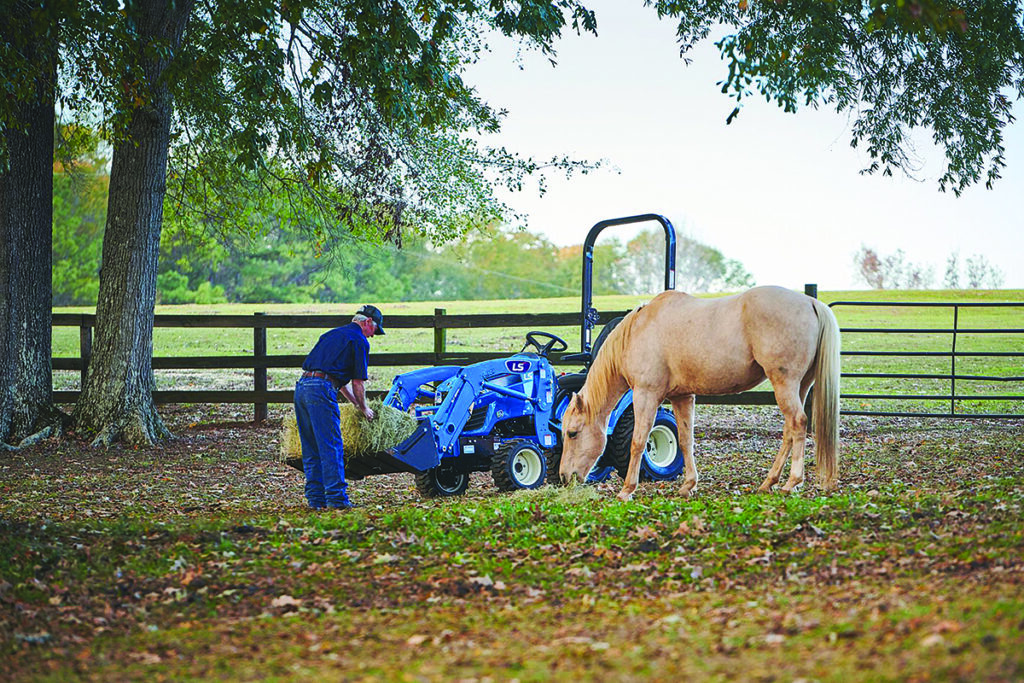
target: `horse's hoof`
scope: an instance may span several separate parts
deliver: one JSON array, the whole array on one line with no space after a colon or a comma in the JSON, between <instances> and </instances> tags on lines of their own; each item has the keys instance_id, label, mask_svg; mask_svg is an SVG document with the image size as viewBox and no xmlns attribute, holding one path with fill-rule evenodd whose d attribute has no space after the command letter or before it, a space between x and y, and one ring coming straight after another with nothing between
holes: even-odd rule
<instances>
[{"instance_id":1,"label":"horse's hoof","mask_svg":"<svg viewBox=\"0 0 1024 683\"><path fill-rule=\"evenodd\" d=\"M792 489L784 486L780 490L780 492L784 495L788 496L792 493Z\"/></svg>"},{"instance_id":2,"label":"horse's hoof","mask_svg":"<svg viewBox=\"0 0 1024 683\"><path fill-rule=\"evenodd\" d=\"M617 496L618 500L625 502L629 502L633 498L633 494L631 493L620 492Z\"/></svg>"},{"instance_id":3,"label":"horse's hoof","mask_svg":"<svg viewBox=\"0 0 1024 683\"><path fill-rule=\"evenodd\" d=\"M772 485L766 483L761 485L758 489L758 493L766 494L771 493Z\"/></svg>"}]
</instances>

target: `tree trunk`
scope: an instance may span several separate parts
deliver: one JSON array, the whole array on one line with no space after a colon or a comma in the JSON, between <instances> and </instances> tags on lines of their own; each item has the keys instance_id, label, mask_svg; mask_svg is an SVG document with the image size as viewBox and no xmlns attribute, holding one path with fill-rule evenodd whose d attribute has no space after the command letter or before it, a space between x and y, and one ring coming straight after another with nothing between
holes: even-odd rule
<instances>
[{"instance_id":1,"label":"tree trunk","mask_svg":"<svg viewBox=\"0 0 1024 683\"><path fill-rule=\"evenodd\" d=\"M52 402L51 343L51 270L54 119L54 85L56 78L56 35L42 37L31 29L31 5L16 3L9 13L0 18L0 40L16 49L38 68L27 77L35 81L34 98L17 105L13 120L24 125L23 131L8 125L1 130L7 157L0 164L0 439L4 444L17 442L40 430L60 424L60 414Z\"/></svg>"},{"instance_id":2,"label":"tree trunk","mask_svg":"<svg viewBox=\"0 0 1024 683\"><path fill-rule=\"evenodd\" d=\"M146 101L131 112L127 139L115 145L112 161L93 352L84 387L73 414L78 431L95 435L94 445L107 445L120 438L133 445L148 445L170 436L154 406L151 395L155 384L151 361L157 268L173 102L164 74L179 47L192 6L192 0L143 0L131 6L137 34L134 48L148 87ZM146 48L156 42L168 46L169 51Z\"/></svg>"}]
</instances>

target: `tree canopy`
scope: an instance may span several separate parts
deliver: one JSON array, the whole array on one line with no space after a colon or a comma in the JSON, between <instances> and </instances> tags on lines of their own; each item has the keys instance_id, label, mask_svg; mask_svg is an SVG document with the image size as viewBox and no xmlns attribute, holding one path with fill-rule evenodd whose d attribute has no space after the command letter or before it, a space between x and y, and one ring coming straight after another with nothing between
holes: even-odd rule
<instances>
[{"instance_id":1,"label":"tree canopy","mask_svg":"<svg viewBox=\"0 0 1024 683\"><path fill-rule=\"evenodd\" d=\"M549 165L586 168L586 164L559 158L541 162L479 145L474 134L498 129L501 117L462 78L463 69L483 50L484 35L493 30L550 53L553 40L570 24L578 31L594 30L594 16L575 0L503 2L420 0L413 2L298 0L289 3L220 1L198 4L180 60L176 117L169 177L170 208L181 217L218 231L240 228L257 235L263 227L247 211L301 225L319 247L329 247L336 238L399 239L404 228L445 240L473 225L491 222L507 213L492 191L495 183L520 184L523 177Z\"/></svg>"},{"instance_id":2,"label":"tree canopy","mask_svg":"<svg viewBox=\"0 0 1024 683\"><path fill-rule=\"evenodd\" d=\"M719 0L698 3L687 0L646 0L660 15L678 19L677 32L683 54L714 31L726 32L716 43L729 69L721 88L738 102L729 120L739 113L743 101L757 92L790 112L801 106L829 106L853 116L852 146L864 146L872 160L865 172L887 174L913 167L913 130L929 131L935 144L945 151L946 169L939 181L940 188L958 193L983 179L990 188L1005 166L1003 132L1013 122L1012 103L1024 96L1024 11L1019 0Z\"/></svg>"}]
</instances>

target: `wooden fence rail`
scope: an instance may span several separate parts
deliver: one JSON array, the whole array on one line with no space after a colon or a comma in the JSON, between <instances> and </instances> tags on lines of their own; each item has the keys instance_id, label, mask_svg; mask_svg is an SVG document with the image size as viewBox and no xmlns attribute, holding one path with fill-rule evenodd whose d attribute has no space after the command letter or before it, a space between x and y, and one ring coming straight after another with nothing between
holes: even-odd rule
<instances>
[{"instance_id":1,"label":"wooden fence rail","mask_svg":"<svg viewBox=\"0 0 1024 683\"><path fill-rule=\"evenodd\" d=\"M306 356L292 354L272 355L267 353L267 329L329 329L348 323L352 316L340 315L277 315L256 313L252 315L187 315L159 314L154 317L154 327L194 328L253 329L253 355L156 357L152 359L153 370L247 369L253 372L253 390L166 390L153 392L154 401L159 404L176 403L210 403L253 404L256 422L266 419L268 403L292 403L292 390L269 390L267 386L267 370L273 368L299 369ZM542 329L580 325L580 313L500 314L448 315L444 309L436 309L433 315L392 315L388 317L387 329L432 329L434 333L433 351L413 352L370 353L370 366L387 367L464 365L509 355L501 352L448 351L447 330L478 328L525 328ZM54 313L53 320L54 327L79 327L80 357L54 357L52 363L53 370L80 371L83 383L91 352L95 314ZM702 397L701 403L745 405L771 405L775 401L771 391L754 391L732 396ZM59 403L73 403L78 399L79 391L54 391L54 399ZM628 311L600 313L598 324L604 324ZM554 366L567 365L556 352L550 356ZM384 391L369 392L371 397L383 397Z\"/></svg>"}]
</instances>

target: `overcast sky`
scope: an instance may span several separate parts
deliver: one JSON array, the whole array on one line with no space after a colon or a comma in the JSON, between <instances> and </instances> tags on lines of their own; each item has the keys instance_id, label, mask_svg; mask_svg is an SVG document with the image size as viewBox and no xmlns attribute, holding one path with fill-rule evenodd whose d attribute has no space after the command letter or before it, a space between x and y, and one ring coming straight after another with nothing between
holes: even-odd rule
<instances>
[{"instance_id":1,"label":"overcast sky","mask_svg":"<svg viewBox=\"0 0 1024 683\"><path fill-rule=\"evenodd\" d=\"M487 141L542 158L565 153L581 159L608 159L610 168L570 180L553 177L543 198L534 190L502 196L514 209L529 216L528 228L560 245L581 244L590 226L602 219L649 212L664 214L677 227L742 262L759 283L797 288L814 281L823 289L864 288L854 276L853 255L863 243L886 255L902 248L912 261L932 265L940 287L947 256L958 249L961 259L981 253L1003 271L1005 288L1024 288L1024 123L1015 123L1007 133L1007 169L993 191L973 186L960 198L939 192L937 181L945 166L924 137L916 179L859 175L869 162L865 154L850 148L850 119L833 111L802 110L792 115L761 99L747 101L739 117L727 126L725 120L735 104L716 87L727 71L710 41L689 54L694 63L688 66L680 59L672 22L661 20L639 0L593 0L587 4L597 12L599 35L578 37L570 29L558 44L558 66L553 69L539 53L527 53L519 59L508 41L494 40L491 53L470 71L469 79L492 106L509 110L501 135ZM1018 102L1014 113L1020 117L1024 109Z\"/></svg>"}]
</instances>

